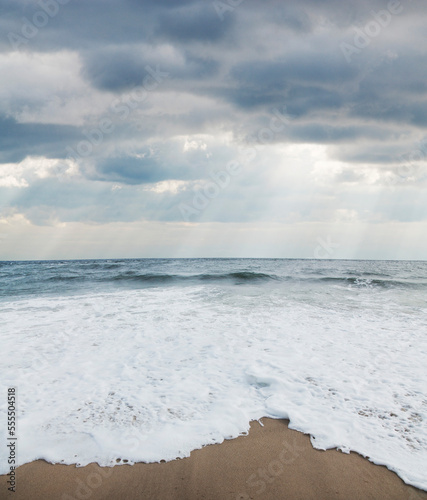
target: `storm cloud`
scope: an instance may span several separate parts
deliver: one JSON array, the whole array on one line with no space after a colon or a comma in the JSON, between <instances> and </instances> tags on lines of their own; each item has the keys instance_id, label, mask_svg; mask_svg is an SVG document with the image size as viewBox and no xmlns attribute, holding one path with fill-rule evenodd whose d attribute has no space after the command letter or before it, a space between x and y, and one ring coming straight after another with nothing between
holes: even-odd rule
<instances>
[{"instance_id":1,"label":"storm cloud","mask_svg":"<svg viewBox=\"0 0 427 500\"><path fill-rule=\"evenodd\" d=\"M20 215L31 224L135 222L143 220L162 223L249 223L258 221L313 224L427 222L424 198L426 183L427 147L427 47L425 31L427 5L421 0L366 1L306 0L296 3L276 0L209 1L203 0L120 1L106 0L2 0L0 11L0 220Z\"/></svg>"}]
</instances>

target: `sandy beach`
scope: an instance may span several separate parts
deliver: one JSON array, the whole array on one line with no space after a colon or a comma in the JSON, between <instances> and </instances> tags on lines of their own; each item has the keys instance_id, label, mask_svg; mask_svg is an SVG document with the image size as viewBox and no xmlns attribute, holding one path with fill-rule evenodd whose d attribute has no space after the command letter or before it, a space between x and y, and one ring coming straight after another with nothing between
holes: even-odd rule
<instances>
[{"instance_id":1,"label":"sandy beach","mask_svg":"<svg viewBox=\"0 0 427 500\"><path fill-rule=\"evenodd\" d=\"M263 427L257 422L252 423L249 435L226 441L218 445L211 445L191 453L191 457L166 463L123 465L112 468L101 468L95 463L79 469L72 465L53 465L41 460L19 467L16 472L16 493L7 492L6 476L1 477L1 498L41 500L59 499L63 500L82 499L154 499L158 500L233 499L245 500L250 499L302 499L359 499L416 500L427 499L427 493L407 485L395 474L385 467L375 465L355 453L345 454L335 450L321 451L313 449L308 436L288 428L286 420L263 419Z\"/></svg>"}]
</instances>

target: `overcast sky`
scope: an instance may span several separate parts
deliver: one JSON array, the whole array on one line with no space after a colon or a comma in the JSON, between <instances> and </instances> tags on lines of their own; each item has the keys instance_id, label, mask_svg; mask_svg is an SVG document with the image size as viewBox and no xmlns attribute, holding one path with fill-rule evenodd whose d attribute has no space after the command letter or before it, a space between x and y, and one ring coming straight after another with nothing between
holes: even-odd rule
<instances>
[{"instance_id":1,"label":"overcast sky","mask_svg":"<svg viewBox=\"0 0 427 500\"><path fill-rule=\"evenodd\" d=\"M290 1L212 0L0 0L0 259L99 258L126 257L267 257L425 259L427 255L427 3L423 0L382 1L316 0Z\"/></svg>"}]
</instances>

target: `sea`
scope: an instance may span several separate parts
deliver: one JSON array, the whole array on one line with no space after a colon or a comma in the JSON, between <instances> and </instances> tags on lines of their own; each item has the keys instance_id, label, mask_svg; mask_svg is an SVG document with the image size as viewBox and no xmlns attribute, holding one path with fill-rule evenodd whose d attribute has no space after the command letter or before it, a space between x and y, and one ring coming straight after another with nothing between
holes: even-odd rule
<instances>
[{"instance_id":1,"label":"sea","mask_svg":"<svg viewBox=\"0 0 427 500\"><path fill-rule=\"evenodd\" d=\"M22 464L41 458L53 463L85 465L95 461L104 466L165 461L188 456L192 450L248 433L250 422L265 417L288 419L290 428L309 434L313 448L356 452L396 472L406 483L427 490L427 262L265 259L112 259L99 260L0 262L0 385L1 474L9 472L7 440L8 389L15 390L17 464Z\"/></svg>"}]
</instances>

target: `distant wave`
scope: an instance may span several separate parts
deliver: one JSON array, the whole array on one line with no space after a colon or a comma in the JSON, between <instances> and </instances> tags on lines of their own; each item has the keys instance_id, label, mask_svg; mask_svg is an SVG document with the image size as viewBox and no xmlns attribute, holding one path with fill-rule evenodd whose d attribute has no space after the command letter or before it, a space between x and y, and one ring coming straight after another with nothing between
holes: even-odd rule
<instances>
[{"instance_id":1,"label":"distant wave","mask_svg":"<svg viewBox=\"0 0 427 500\"><path fill-rule=\"evenodd\" d=\"M256 281L260 281L277 280L280 278L275 275L245 271L241 271L239 272L235 272L223 274L204 274L198 275L198 278L202 280L230 280L249 281L247 282Z\"/></svg>"},{"instance_id":2,"label":"distant wave","mask_svg":"<svg viewBox=\"0 0 427 500\"><path fill-rule=\"evenodd\" d=\"M33 280L33 284L51 283L56 285L61 283L65 284L80 283L137 283L151 285L160 285L194 283L222 283L241 284L277 282L307 282L323 284L329 284L365 288L409 288L418 289L427 287L427 281L415 282L407 280L386 279L355 276L316 276L318 277L304 275L286 276L248 271L238 271L223 273L179 274L155 273L144 273L136 271L115 272L111 266L102 270L92 272L85 270L79 274L61 274L44 276L42 275ZM27 281L27 274L14 274L14 280ZM0 279L11 277L0 275Z\"/></svg>"},{"instance_id":3,"label":"distant wave","mask_svg":"<svg viewBox=\"0 0 427 500\"><path fill-rule=\"evenodd\" d=\"M110 277L100 278L101 280L117 282L118 281L132 281L139 282L160 283L158 284L172 282L179 280L180 276L176 275L162 274L157 274L143 273L145 274L127 272L123 274L118 274Z\"/></svg>"},{"instance_id":4,"label":"distant wave","mask_svg":"<svg viewBox=\"0 0 427 500\"><path fill-rule=\"evenodd\" d=\"M291 262L286 261L206 260L149 260L140 260L13 262L0 262L0 298L17 296L54 295L92 292L96 290L109 291L121 288L177 287L182 286L248 286L266 288L276 285L289 289L305 290L309 294L322 288L328 289L359 290L368 292L374 290L380 292L389 290L404 291L427 291L427 263L378 264L351 262L335 262L333 268L329 263L309 261Z\"/></svg>"},{"instance_id":5,"label":"distant wave","mask_svg":"<svg viewBox=\"0 0 427 500\"><path fill-rule=\"evenodd\" d=\"M163 283L184 282L205 281L214 282L218 281L245 282L249 283L252 282L266 281L273 280L278 280L278 277L270 274L242 271L222 274L206 274L188 275L166 274L155 274L151 273L137 274L129 273L119 274L112 277L107 277L106 280L119 281L132 281L165 284Z\"/></svg>"},{"instance_id":6,"label":"distant wave","mask_svg":"<svg viewBox=\"0 0 427 500\"><path fill-rule=\"evenodd\" d=\"M322 277L315 281L320 281L325 283L329 282L335 284L349 285L358 287L363 288L369 287L374 288L376 287L381 288L392 288L396 287L411 288L417 289L426 287L427 283L416 283L408 281L392 280L387 279L369 278L362 278L352 276L354 277Z\"/></svg>"}]
</instances>

